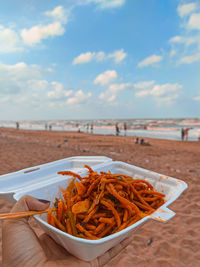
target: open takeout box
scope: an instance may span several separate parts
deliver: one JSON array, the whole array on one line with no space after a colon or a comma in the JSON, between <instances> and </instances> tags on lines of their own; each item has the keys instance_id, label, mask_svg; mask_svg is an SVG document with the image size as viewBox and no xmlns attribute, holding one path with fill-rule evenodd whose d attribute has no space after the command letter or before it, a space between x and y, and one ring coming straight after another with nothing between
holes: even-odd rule
<instances>
[{"instance_id":1,"label":"open takeout box","mask_svg":"<svg viewBox=\"0 0 200 267\"><path fill-rule=\"evenodd\" d=\"M156 220L162 222L166 222L176 214L167 208L167 206L174 202L187 187L186 183L178 179L170 177L147 170L119 161L112 161L112 159L105 157L73 157L65 159L23 170L16 172L0 176L0 197L15 201L24 195L28 194L41 199L47 199L53 202L60 194L59 190L59 186L66 187L71 179L70 176L57 175L57 171L68 170L78 173L82 176L86 175L88 170L83 166L86 164L90 165L93 169L93 170L98 172L102 171L128 175L136 179L144 179L152 184L155 189L156 190L165 194L165 203L151 215L147 216L121 231L98 240L89 240L76 237L63 232L46 223L46 214L34 216L37 221L43 230L52 237L55 241L61 245L71 253L81 259L89 261L101 255L105 252L119 243L127 237L133 232L150 219Z\"/></svg>"}]
</instances>

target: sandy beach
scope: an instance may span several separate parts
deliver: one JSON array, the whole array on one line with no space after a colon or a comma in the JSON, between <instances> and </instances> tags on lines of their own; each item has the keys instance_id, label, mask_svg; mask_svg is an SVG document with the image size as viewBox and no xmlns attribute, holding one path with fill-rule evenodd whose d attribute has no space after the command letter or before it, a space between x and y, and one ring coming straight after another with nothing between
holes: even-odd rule
<instances>
[{"instance_id":1,"label":"sandy beach","mask_svg":"<svg viewBox=\"0 0 200 267\"><path fill-rule=\"evenodd\" d=\"M151 146L142 146L134 143L134 137L116 136L106 136L81 133L48 131L24 130L19 130L7 128L0 128L0 175L16 171L25 168L49 162L68 157L81 155L88 156L106 156L116 160L122 161L147 169L184 180L188 184L188 188L169 208L176 213L175 217L165 224L153 221L149 222L132 235L132 240L129 245L109 262L105 265L110 267L113 266L149 266L153 267L178 266L189 266L196 267L200 266L200 203L199 199L200 185L199 181L200 177L200 142L187 142L151 139L144 139L150 142ZM0 212L7 212L11 209L12 204L4 200L0 199Z\"/></svg>"}]
</instances>

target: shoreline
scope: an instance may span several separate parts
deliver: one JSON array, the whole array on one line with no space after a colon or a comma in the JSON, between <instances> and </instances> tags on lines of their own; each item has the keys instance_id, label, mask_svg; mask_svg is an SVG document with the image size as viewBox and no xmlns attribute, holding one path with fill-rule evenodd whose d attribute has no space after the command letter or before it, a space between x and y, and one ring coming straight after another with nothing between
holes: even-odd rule
<instances>
[{"instance_id":1,"label":"shoreline","mask_svg":"<svg viewBox=\"0 0 200 267\"><path fill-rule=\"evenodd\" d=\"M94 126L92 133L91 132L90 128L86 129L86 125L73 126L59 125L49 124L45 129L44 125L32 125L26 126L21 123L19 129L22 130L45 131L50 131L50 130L58 132L74 132L74 133L78 132L92 134L101 135L105 136L109 135L116 136L115 125L111 124L110 126L106 125L99 125ZM123 126L120 126L120 131L119 136L137 136L143 138L150 138L157 139L172 140L181 141L181 128L173 127L155 127L139 128L128 128L125 133ZM191 128L189 132L188 141L199 141L200 135L200 127L195 128ZM0 128L16 129L16 125L8 126L1 126L0 124Z\"/></svg>"},{"instance_id":2,"label":"shoreline","mask_svg":"<svg viewBox=\"0 0 200 267\"><path fill-rule=\"evenodd\" d=\"M200 255L199 249L200 243L200 231L199 227L200 215L199 195L200 189L199 177L200 171L199 159L200 157L200 143L188 141L175 141L171 140L144 138L150 142L150 146L145 146L134 143L134 137L130 136L109 136L72 132L68 132L37 130L18 130L11 128L0 128L0 175L69 157L76 156L105 156L156 172L183 180L188 184L188 188L169 208L176 213L175 217L165 224L151 221L140 228L133 236L131 243L105 266L109 267L114 266L118 267L127 266L147 266L151 260L151 267L164 266L198 266ZM0 212L8 212L13 205L7 201L0 199ZM41 231L34 222L33 224L37 232ZM153 241L149 246L149 240Z\"/></svg>"}]
</instances>

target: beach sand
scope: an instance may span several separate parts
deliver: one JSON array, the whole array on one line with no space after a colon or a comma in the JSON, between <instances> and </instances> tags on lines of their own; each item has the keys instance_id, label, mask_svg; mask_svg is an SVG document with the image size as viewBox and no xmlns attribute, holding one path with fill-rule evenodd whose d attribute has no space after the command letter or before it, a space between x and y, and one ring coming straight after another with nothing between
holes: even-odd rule
<instances>
[{"instance_id":1,"label":"beach sand","mask_svg":"<svg viewBox=\"0 0 200 267\"><path fill-rule=\"evenodd\" d=\"M149 141L152 146L143 146L134 143L134 137L114 136L103 136L80 133L64 132L19 130L4 128L0 128L0 175L37 165L68 157L81 155L88 156L106 156L157 172L183 180L188 184L188 188L169 208L176 213L175 217L165 224L154 221L150 221L133 234L129 245L105 265L111 267L128 266L149 266L153 267L178 266L189 266L196 267L200 266L200 197L200 143L150 139L144 139ZM7 212L11 209L12 204L4 200L0 199L0 212ZM68 143L63 141L68 139Z\"/></svg>"}]
</instances>

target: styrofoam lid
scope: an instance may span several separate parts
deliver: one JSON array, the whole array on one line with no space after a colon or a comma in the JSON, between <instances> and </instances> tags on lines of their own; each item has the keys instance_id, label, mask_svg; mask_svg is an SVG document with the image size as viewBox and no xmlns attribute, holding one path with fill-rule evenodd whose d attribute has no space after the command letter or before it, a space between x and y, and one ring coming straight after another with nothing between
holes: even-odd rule
<instances>
[{"instance_id":1,"label":"styrofoam lid","mask_svg":"<svg viewBox=\"0 0 200 267\"><path fill-rule=\"evenodd\" d=\"M26 191L25 189L43 185L46 184L50 184L65 179L65 177L57 174L58 171L65 170L70 170L74 172L81 172L85 169L83 165L87 164L90 166L94 166L108 162L113 160L107 157L101 156L79 156L75 157L66 158L56 161L36 166L28 168L15 172L3 175L0 176L0 197L13 201L13 194L18 192L22 190Z\"/></svg>"}]
</instances>

